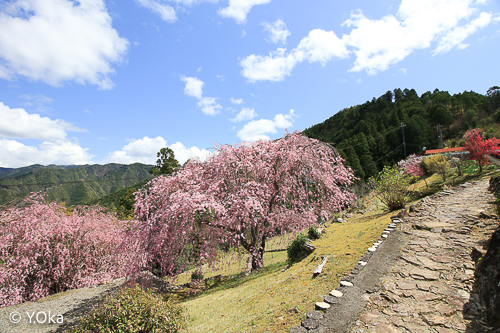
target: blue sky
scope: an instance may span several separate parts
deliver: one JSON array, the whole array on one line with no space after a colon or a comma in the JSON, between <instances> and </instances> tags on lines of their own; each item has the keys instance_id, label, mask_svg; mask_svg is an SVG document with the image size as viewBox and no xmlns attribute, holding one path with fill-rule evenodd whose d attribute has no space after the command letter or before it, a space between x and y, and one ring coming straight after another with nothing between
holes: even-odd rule
<instances>
[{"instance_id":1,"label":"blue sky","mask_svg":"<svg viewBox=\"0 0 500 333\"><path fill-rule=\"evenodd\" d=\"M420 94L436 88L454 93L472 90L484 94L489 87L500 84L500 3L495 0L390 0L373 1L291 0L130 0L114 1L92 0L0 0L0 167L18 167L36 164L155 163L157 150L169 145L181 162L193 157L206 158L215 142L223 144L279 138L288 130L302 130L323 121L344 108L363 103L396 88L413 88Z\"/></svg>"}]
</instances>

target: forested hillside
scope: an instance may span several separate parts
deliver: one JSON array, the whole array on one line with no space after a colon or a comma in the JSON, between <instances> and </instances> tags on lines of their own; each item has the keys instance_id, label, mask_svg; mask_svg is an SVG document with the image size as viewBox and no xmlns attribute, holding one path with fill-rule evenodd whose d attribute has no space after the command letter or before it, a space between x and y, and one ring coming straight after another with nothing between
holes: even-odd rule
<instances>
[{"instance_id":1,"label":"forested hillside","mask_svg":"<svg viewBox=\"0 0 500 333\"><path fill-rule=\"evenodd\" d=\"M23 198L31 192L45 191L45 197L47 201L63 202L68 206L83 204L87 203L134 184L152 177L149 172L153 166L137 163L129 165L117 164L70 166L57 166L53 165L47 166L35 165L27 167L14 169L0 168L0 204L4 204L12 200Z\"/></svg>"},{"instance_id":2,"label":"forested hillside","mask_svg":"<svg viewBox=\"0 0 500 333\"><path fill-rule=\"evenodd\" d=\"M425 92L420 97L414 89L396 89L365 103L342 110L322 123L312 126L303 132L308 136L333 144L351 167L355 170L358 177L365 179L375 175L386 165L392 164L404 158L403 136L401 123L404 123L404 133L406 144L406 154L423 154L423 147L430 149L440 148L440 125L442 131L444 147L460 146L463 142L462 136L468 128L482 127L487 137L500 137L500 87L494 86L484 95L472 91L451 95L447 92L436 89L432 92Z\"/></svg>"}]
</instances>

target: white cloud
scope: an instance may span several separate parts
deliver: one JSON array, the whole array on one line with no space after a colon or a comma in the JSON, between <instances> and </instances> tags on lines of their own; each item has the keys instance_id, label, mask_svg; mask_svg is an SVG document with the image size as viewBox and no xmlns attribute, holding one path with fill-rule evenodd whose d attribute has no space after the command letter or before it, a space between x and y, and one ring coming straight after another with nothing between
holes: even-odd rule
<instances>
[{"instance_id":1,"label":"white cloud","mask_svg":"<svg viewBox=\"0 0 500 333\"><path fill-rule=\"evenodd\" d=\"M0 139L0 156L4 156L0 161L0 167L9 167L13 168L26 166L35 164L50 165L48 164L67 165L75 164L79 165L91 163L92 156L87 153L88 148L83 148L76 143L71 142L67 140L59 140L45 141L37 147L33 146L28 146L14 140L4 139Z\"/></svg>"},{"instance_id":2,"label":"white cloud","mask_svg":"<svg viewBox=\"0 0 500 333\"><path fill-rule=\"evenodd\" d=\"M254 118L258 116L258 115L253 108L249 108L243 107L241 111L238 113L234 119L230 119L231 122L239 122L248 120L252 120Z\"/></svg>"},{"instance_id":3,"label":"white cloud","mask_svg":"<svg viewBox=\"0 0 500 333\"><path fill-rule=\"evenodd\" d=\"M186 77L182 75L181 80L185 82L184 94L191 97L198 99L197 105L202 111L204 113L208 115L215 115L219 113L223 106L217 104L217 98L211 97L203 97L203 88L204 82L195 77Z\"/></svg>"},{"instance_id":4,"label":"white cloud","mask_svg":"<svg viewBox=\"0 0 500 333\"><path fill-rule=\"evenodd\" d=\"M0 141L0 167L18 167L36 164L82 164L89 163L93 157L86 152L89 149L80 147L78 143L72 142L67 138L67 132L72 131L81 132L85 130L59 119L53 120L47 117L42 117L38 114L31 114L20 108L12 108L0 102ZM37 146L28 146L22 143L11 139L33 139L43 141Z\"/></svg>"},{"instance_id":5,"label":"white cloud","mask_svg":"<svg viewBox=\"0 0 500 333\"><path fill-rule=\"evenodd\" d=\"M278 81L282 81L285 77L290 75L294 67L299 63L305 60L312 62L320 62L323 66L329 61L335 58L346 58L349 54L342 40L338 38L334 32L317 29L310 31L307 37L303 38L297 47L287 54L285 48L279 48L271 53L267 56L251 55L243 59L240 64L243 68L242 75L250 81L253 82L261 80Z\"/></svg>"},{"instance_id":6,"label":"white cloud","mask_svg":"<svg viewBox=\"0 0 500 333\"><path fill-rule=\"evenodd\" d=\"M124 146L121 150L110 153L105 159L105 163L114 163L129 164L133 163L156 164L157 158L157 154L162 148L167 147L173 150L176 159L182 164L190 158L197 157L201 160L204 160L211 153L204 149L200 149L196 147L186 148L182 143L178 142L169 146L168 147L167 142L163 137L159 136L152 138L146 136L141 139L134 140Z\"/></svg>"},{"instance_id":7,"label":"white cloud","mask_svg":"<svg viewBox=\"0 0 500 333\"><path fill-rule=\"evenodd\" d=\"M341 39L339 39L333 31L326 31L319 29L315 29L310 31L307 37L303 38L296 49L294 50L296 58L300 61L304 58L311 62L319 62L324 65L331 60L336 58L341 59L345 58L349 56L349 52Z\"/></svg>"},{"instance_id":8,"label":"white cloud","mask_svg":"<svg viewBox=\"0 0 500 333\"><path fill-rule=\"evenodd\" d=\"M267 4L271 2L271 0L229 0L229 6L225 8L220 9L218 13L222 16L227 18L231 18L235 19L238 24L242 24L246 22L247 16L250 11L252 7L256 5Z\"/></svg>"},{"instance_id":9,"label":"white cloud","mask_svg":"<svg viewBox=\"0 0 500 333\"><path fill-rule=\"evenodd\" d=\"M14 79L19 75L35 81L43 81L51 85L58 86L67 81L73 81L80 84L92 83L97 85L102 89L111 89L114 85L109 76L115 72L111 64L121 61L128 49L129 43L125 38L121 38L111 24L112 20L107 11L103 0L80 0L79 2L63 0L16 0L0 7L0 78L9 79Z\"/></svg>"},{"instance_id":10,"label":"white cloud","mask_svg":"<svg viewBox=\"0 0 500 333\"><path fill-rule=\"evenodd\" d=\"M208 97L203 97L198 101L197 106L203 110L201 111L207 115L215 115L219 113L222 108L222 106L216 103L217 99L218 98Z\"/></svg>"},{"instance_id":11,"label":"white cloud","mask_svg":"<svg viewBox=\"0 0 500 333\"><path fill-rule=\"evenodd\" d=\"M184 94L191 97L195 97L196 99L200 99L202 98L204 82L195 77L186 77L182 75L181 80L186 83L185 86L184 90Z\"/></svg>"},{"instance_id":12,"label":"white cloud","mask_svg":"<svg viewBox=\"0 0 500 333\"><path fill-rule=\"evenodd\" d=\"M226 81L225 80L225 79L224 75L222 75L216 74L216 78L217 78L222 82Z\"/></svg>"},{"instance_id":13,"label":"white cloud","mask_svg":"<svg viewBox=\"0 0 500 333\"><path fill-rule=\"evenodd\" d=\"M169 5L160 3L160 1L152 0L136 0L137 4L138 3L142 6L149 9L153 12L159 15L163 21L172 22L176 21L177 19L175 11L173 7Z\"/></svg>"},{"instance_id":14,"label":"white cloud","mask_svg":"<svg viewBox=\"0 0 500 333\"><path fill-rule=\"evenodd\" d=\"M27 94L21 94L19 97L24 100L30 102L26 102L26 104L30 103L41 104L49 104L53 102L53 99L46 96L42 94L29 95Z\"/></svg>"},{"instance_id":15,"label":"white cloud","mask_svg":"<svg viewBox=\"0 0 500 333\"><path fill-rule=\"evenodd\" d=\"M0 138L21 139L54 140L65 140L67 136L67 131L72 131L81 132L85 130L59 119L53 120L47 117L42 117L38 114L30 114L21 108L11 108L0 101L0 119L3 119L0 123Z\"/></svg>"},{"instance_id":16,"label":"white cloud","mask_svg":"<svg viewBox=\"0 0 500 333\"><path fill-rule=\"evenodd\" d=\"M232 97L231 96L230 100L232 104L240 105L244 103L244 100L240 98L241 99L236 99Z\"/></svg>"},{"instance_id":17,"label":"white cloud","mask_svg":"<svg viewBox=\"0 0 500 333\"><path fill-rule=\"evenodd\" d=\"M265 119L253 120L246 124L242 129L237 132L237 135L241 140L249 142L253 142L261 140L271 140L265 133L272 134L276 134L278 128L283 129L290 128L293 124L293 119L295 116L295 112L292 108L289 113L285 115L281 114L276 115L273 120Z\"/></svg>"},{"instance_id":18,"label":"white cloud","mask_svg":"<svg viewBox=\"0 0 500 333\"><path fill-rule=\"evenodd\" d=\"M396 16L388 15L378 20L372 20L367 18L359 11L351 14L351 18L342 25L355 27L346 38L346 44L355 49L356 61L350 71L360 71L364 70L371 75L386 70L389 66L401 61L415 50L430 48L435 41L439 43L433 54L449 52L454 46L459 46L464 39L491 22L491 14L481 12L478 17L468 24L473 15L478 11L473 0L428 0L418 1L402 0Z\"/></svg>"},{"instance_id":19,"label":"white cloud","mask_svg":"<svg viewBox=\"0 0 500 333\"><path fill-rule=\"evenodd\" d=\"M445 53L449 51L456 46L460 49L465 49L468 45L462 43L468 36L476 32L478 29L483 28L488 25L491 21L492 15L489 13L482 12L479 17L471 22L471 23L464 26L456 27L446 35L442 37L437 47L434 51L433 54Z\"/></svg>"},{"instance_id":20,"label":"white cloud","mask_svg":"<svg viewBox=\"0 0 500 333\"><path fill-rule=\"evenodd\" d=\"M48 112L52 110L52 108L46 105L53 103L53 99L41 94L30 95L26 94L22 94L19 96L23 101L24 99L23 106L27 107L34 108L37 112L44 113Z\"/></svg>"},{"instance_id":21,"label":"white cloud","mask_svg":"<svg viewBox=\"0 0 500 333\"><path fill-rule=\"evenodd\" d=\"M114 163L129 164L134 163L155 164L157 159L157 153L162 148L167 146L167 141L160 136L153 138L146 136L141 139L134 140L124 146L121 150L110 153L105 160L105 163Z\"/></svg>"},{"instance_id":22,"label":"white cloud","mask_svg":"<svg viewBox=\"0 0 500 333\"><path fill-rule=\"evenodd\" d=\"M211 153L205 149L200 149L197 147L192 147L188 148L180 142L176 142L175 144L170 145L170 147L174 152L176 159L182 164L188 160L192 158L196 158L202 161L206 161L207 157L211 155Z\"/></svg>"},{"instance_id":23,"label":"white cloud","mask_svg":"<svg viewBox=\"0 0 500 333\"><path fill-rule=\"evenodd\" d=\"M271 23L265 22L261 24L264 26L264 31L268 32L268 38L266 38L266 41L277 44L277 43L286 44L286 40L289 35L291 34L283 20L279 19L273 23Z\"/></svg>"},{"instance_id":24,"label":"white cloud","mask_svg":"<svg viewBox=\"0 0 500 333\"><path fill-rule=\"evenodd\" d=\"M240 65L243 67L242 74L247 79L252 82L264 80L275 81L282 81L286 76L290 75L292 70L298 62L294 55L294 54L285 55L286 49L282 48L278 48L277 50L272 52L267 56L262 56L253 54L240 61Z\"/></svg>"},{"instance_id":25,"label":"white cloud","mask_svg":"<svg viewBox=\"0 0 500 333\"><path fill-rule=\"evenodd\" d=\"M252 54L241 60L240 64L243 68L241 74L252 82L261 80L280 81L290 74L295 66L305 60L312 62L319 62L323 65L333 60L346 58L353 52L355 56L355 61L350 71L366 71L370 76L380 72L401 61L416 50L429 48L437 42L437 47L431 52L435 55L447 52L454 48L461 49L465 48L469 45L463 42L466 38L492 22L496 22L499 16L495 14L480 12L476 6L482 3L474 0L402 0L396 15L390 14L378 19L369 19L359 10L352 12L350 18L341 25L352 28L349 34L344 35L340 38L332 31L326 31L319 29L312 30L307 37L303 38L297 47L287 53L285 48L279 48L265 56Z\"/></svg>"}]
</instances>

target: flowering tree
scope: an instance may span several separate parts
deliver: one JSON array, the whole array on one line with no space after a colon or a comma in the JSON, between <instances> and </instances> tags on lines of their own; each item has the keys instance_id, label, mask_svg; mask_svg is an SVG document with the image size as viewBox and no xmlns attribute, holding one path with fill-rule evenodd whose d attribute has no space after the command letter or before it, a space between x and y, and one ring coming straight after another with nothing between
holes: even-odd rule
<instances>
[{"instance_id":1,"label":"flowering tree","mask_svg":"<svg viewBox=\"0 0 500 333\"><path fill-rule=\"evenodd\" d=\"M424 172L420 165L421 161L422 163L423 158L422 156L418 156L415 154L413 154L409 156L408 155L407 159L399 161L398 163L398 167L406 173L411 176L416 177L420 177L424 175Z\"/></svg>"},{"instance_id":2,"label":"flowering tree","mask_svg":"<svg viewBox=\"0 0 500 333\"><path fill-rule=\"evenodd\" d=\"M478 164L480 168L480 172L482 172L483 166L489 164L487 155L492 153L498 149L499 139L493 138L486 140L482 134L481 135L480 129L471 129L465 133L464 138L466 139L465 148L469 153L468 159L475 160Z\"/></svg>"},{"instance_id":3,"label":"flowering tree","mask_svg":"<svg viewBox=\"0 0 500 333\"><path fill-rule=\"evenodd\" d=\"M123 239L123 227L114 215L104 213L101 208L78 208L69 216L64 212L64 208L54 203L44 204L40 196L35 195L26 199L24 207L11 208L0 212L0 307L7 306L36 299L66 290L88 286L122 276L125 270L121 257L115 251Z\"/></svg>"},{"instance_id":4,"label":"flowering tree","mask_svg":"<svg viewBox=\"0 0 500 333\"><path fill-rule=\"evenodd\" d=\"M263 266L263 254L266 242L271 237L288 232L302 230L320 219L327 220L333 212L337 212L347 207L356 197L345 188L355 179L351 171L344 167L342 158L328 145L295 132L275 141L237 144L233 146L221 144L206 162L190 161L180 170L170 177L159 177L151 181L147 190L137 193L135 211L136 222L131 240L137 239L144 250L138 259L139 267L158 268L162 275L175 274L175 270L188 265L179 258L190 258L199 263L215 259L218 245L241 246L250 254L252 270Z\"/></svg>"},{"instance_id":5,"label":"flowering tree","mask_svg":"<svg viewBox=\"0 0 500 333\"><path fill-rule=\"evenodd\" d=\"M411 154L411 155L407 157L407 159L399 161L398 163L398 167L407 174L413 177L418 178L424 176L424 171L420 165L420 164L424 158L423 156L418 156L415 154ZM427 187L429 186L428 185L425 178L424 179Z\"/></svg>"}]
</instances>

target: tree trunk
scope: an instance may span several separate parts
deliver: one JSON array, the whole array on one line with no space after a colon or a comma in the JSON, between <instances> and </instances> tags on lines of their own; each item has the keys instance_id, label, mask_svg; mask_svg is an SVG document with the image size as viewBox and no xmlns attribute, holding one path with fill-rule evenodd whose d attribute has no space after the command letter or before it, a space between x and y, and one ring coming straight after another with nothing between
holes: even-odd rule
<instances>
[{"instance_id":1,"label":"tree trunk","mask_svg":"<svg viewBox=\"0 0 500 333\"><path fill-rule=\"evenodd\" d=\"M262 236L260 247L261 248L255 249L252 253L252 271L261 269L263 266L263 255L265 247L266 240L266 236Z\"/></svg>"},{"instance_id":2,"label":"tree trunk","mask_svg":"<svg viewBox=\"0 0 500 333\"><path fill-rule=\"evenodd\" d=\"M256 252L252 254L251 265L252 263L252 271L255 271L261 269L263 266L263 252L259 251L256 251Z\"/></svg>"}]
</instances>

